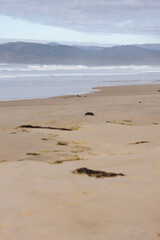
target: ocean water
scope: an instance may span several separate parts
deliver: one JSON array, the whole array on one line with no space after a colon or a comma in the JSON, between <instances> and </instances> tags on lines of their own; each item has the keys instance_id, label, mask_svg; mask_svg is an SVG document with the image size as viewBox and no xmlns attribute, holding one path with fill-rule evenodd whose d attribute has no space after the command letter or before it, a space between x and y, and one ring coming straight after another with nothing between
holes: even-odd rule
<instances>
[{"instance_id":1,"label":"ocean water","mask_svg":"<svg viewBox=\"0 0 160 240\"><path fill-rule=\"evenodd\" d=\"M21 64L17 65L11 64L0 64L0 101L23 99L27 99L46 98L56 96L87 93L93 90L94 87L107 86L133 85L138 84L143 84L156 83L155 80L160 80L160 66L107 66L97 67L77 66L43 65L27 65Z\"/></svg>"}]
</instances>

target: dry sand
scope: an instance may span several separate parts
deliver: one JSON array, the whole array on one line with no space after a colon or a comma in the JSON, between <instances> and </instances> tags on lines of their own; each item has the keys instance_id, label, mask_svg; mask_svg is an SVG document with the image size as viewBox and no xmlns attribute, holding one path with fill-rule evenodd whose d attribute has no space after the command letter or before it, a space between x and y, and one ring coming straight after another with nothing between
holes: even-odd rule
<instances>
[{"instance_id":1,"label":"dry sand","mask_svg":"<svg viewBox=\"0 0 160 240\"><path fill-rule=\"evenodd\" d=\"M86 95L57 97L48 99L0 102L0 208L0 240L136 240L160 240L160 90L160 84L155 85L112 87L101 88L101 91ZM90 169L116 173L122 173L126 175L110 178L97 178L84 175L73 174L74 169L85 167ZM21 125L39 126L44 128L20 128ZM85 116L85 112L93 112L95 116ZM64 127L71 131L65 131Z\"/></svg>"}]
</instances>

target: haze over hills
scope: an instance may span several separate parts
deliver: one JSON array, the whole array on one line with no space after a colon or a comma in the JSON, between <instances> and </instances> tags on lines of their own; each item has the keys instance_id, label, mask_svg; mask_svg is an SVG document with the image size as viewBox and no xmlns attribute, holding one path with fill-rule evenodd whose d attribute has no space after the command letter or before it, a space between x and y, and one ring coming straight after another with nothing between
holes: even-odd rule
<instances>
[{"instance_id":1,"label":"haze over hills","mask_svg":"<svg viewBox=\"0 0 160 240\"><path fill-rule=\"evenodd\" d=\"M11 43L0 44L0 63L12 63L17 64L21 63L28 64L47 64L70 65L95 65L99 66L108 65L160 65L160 44L133 45L119 46L108 47L88 46L75 45L73 46L59 44L54 42L45 44L39 43L17 42L9 42Z\"/></svg>"},{"instance_id":2,"label":"haze over hills","mask_svg":"<svg viewBox=\"0 0 160 240\"><path fill-rule=\"evenodd\" d=\"M156 50L160 50L160 44L138 44L134 46L138 46L146 49Z\"/></svg>"}]
</instances>

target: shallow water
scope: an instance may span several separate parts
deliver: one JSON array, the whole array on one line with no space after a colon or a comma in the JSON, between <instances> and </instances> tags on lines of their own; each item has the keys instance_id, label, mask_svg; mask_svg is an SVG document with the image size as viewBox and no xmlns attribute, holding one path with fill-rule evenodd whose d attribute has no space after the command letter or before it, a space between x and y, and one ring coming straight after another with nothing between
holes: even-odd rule
<instances>
[{"instance_id":1,"label":"shallow water","mask_svg":"<svg viewBox=\"0 0 160 240\"><path fill-rule=\"evenodd\" d=\"M49 97L73 94L78 94L90 92L94 87L103 86L112 86L129 85L142 84L155 83L156 80L160 80L160 66L155 67L151 66L114 66L98 67L76 66L67 66L45 65L26 65L0 64L0 101L8 100L25 99L45 98Z\"/></svg>"}]
</instances>

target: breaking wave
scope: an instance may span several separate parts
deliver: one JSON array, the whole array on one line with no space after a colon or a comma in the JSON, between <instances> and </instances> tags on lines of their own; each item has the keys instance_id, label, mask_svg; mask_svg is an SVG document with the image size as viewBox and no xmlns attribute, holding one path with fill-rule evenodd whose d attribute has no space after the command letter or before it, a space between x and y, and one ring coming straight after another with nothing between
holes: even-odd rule
<instances>
[{"instance_id":1,"label":"breaking wave","mask_svg":"<svg viewBox=\"0 0 160 240\"><path fill-rule=\"evenodd\" d=\"M45 98L55 96L86 93L91 91L93 87L104 86L118 86L122 85L145 84L152 83L157 80L160 80L160 66L84 66L80 65L74 66L50 65L36 65L14 64L0 64L0 100L27 99L41 98Z\"/></svg>"},{"instance_id":2,"label":"breaking wave","mask_svg":"<svg viewBox=\"0 0 160 240\"><path fill-rule=\"evenodd\" d=\"M10 78L15 78L36 77L49 77L54 76L58 77L65 76L96 76L127 75L131 75L149 73L160 73L160 66L106 66L86 66L80 65L74 66L52 65L33 65L15 64L17 65L11 64L0 64L0 79L5 78L3 79Z\"/></svg>"}]
</instances>

